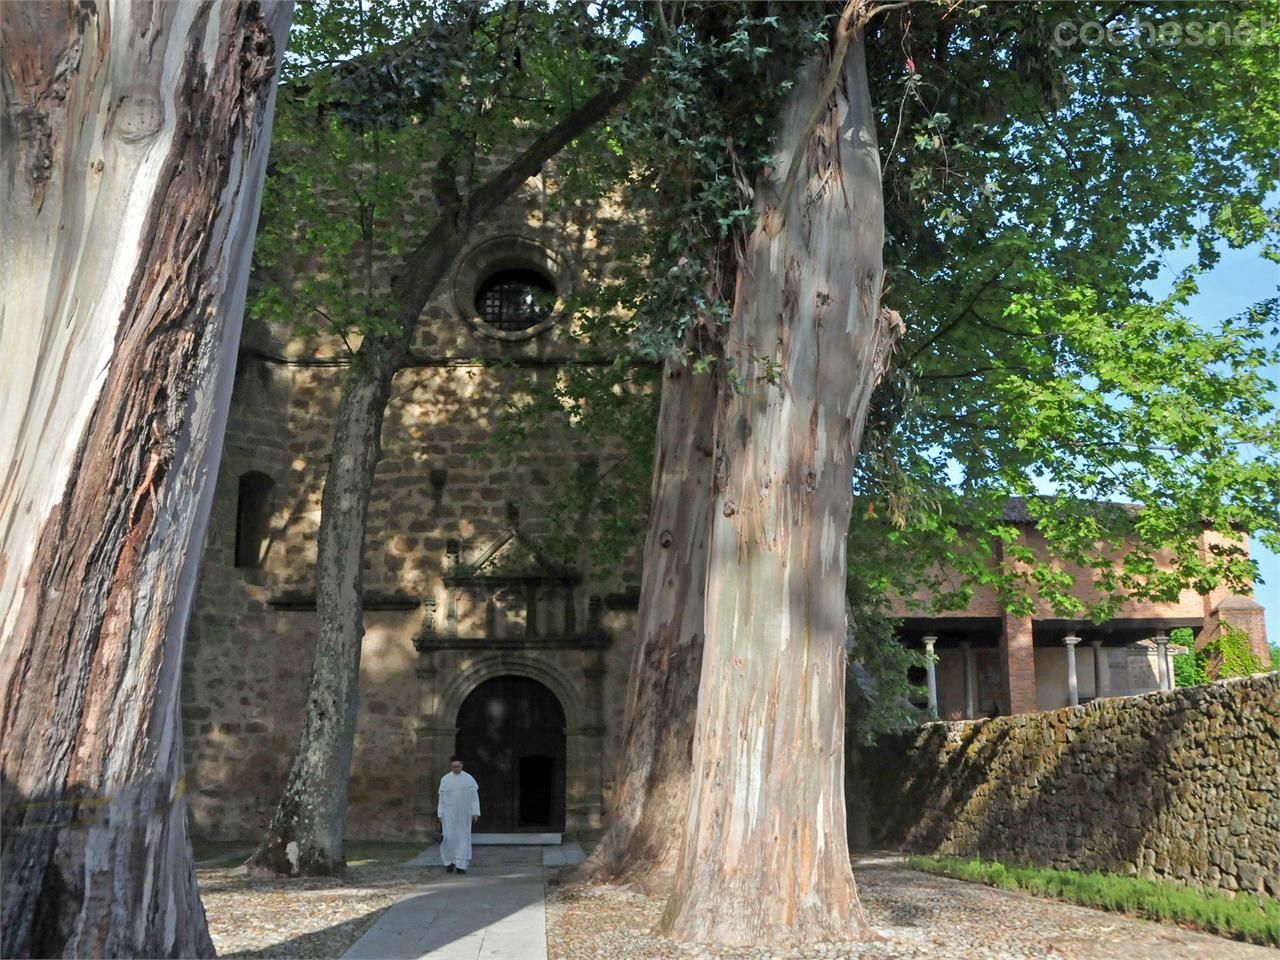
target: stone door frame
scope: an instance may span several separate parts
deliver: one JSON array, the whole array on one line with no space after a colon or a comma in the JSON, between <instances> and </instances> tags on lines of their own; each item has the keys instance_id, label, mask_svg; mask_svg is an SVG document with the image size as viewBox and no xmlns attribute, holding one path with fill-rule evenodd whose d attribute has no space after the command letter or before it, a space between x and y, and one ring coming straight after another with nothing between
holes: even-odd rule
<instances>
[{"instance_id":1,"label":"stone door frame","mask_svg":"<svg viewBox=\"0 0 1280 960\"><path fill-rule=\"evenodd\" d=\"M465 698L485 681L504 676L519 676L542 683L559 701L565 715L565 835L593 834L601 829L603 816L602 789L602 766L604 746L603 704L600 669L592 656L589 664L574 669L558 662L557 651L483 651L439 650L422 654L417 672L421 688L420 722L417 735L413 833L423 839L433 831L439 777L447 772L449 758L455 749L458 715Z\"/></svg>"}]
</instances>

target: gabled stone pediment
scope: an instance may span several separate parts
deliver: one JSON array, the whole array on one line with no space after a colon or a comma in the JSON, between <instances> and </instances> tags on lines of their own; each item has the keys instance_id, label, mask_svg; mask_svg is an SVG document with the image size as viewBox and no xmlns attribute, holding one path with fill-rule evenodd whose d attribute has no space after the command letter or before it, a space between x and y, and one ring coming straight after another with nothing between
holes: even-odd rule
<instances>
[{"instance_id":1,"label":"gabled stone pediment","mask_svg":"<svg viewBox=\"0 0 1280 960\"><path fill-rule=\"evenodd\" d=\"M510 526L488 542L465 554L457 542L450 543L446 571L441 579L444 589L444 606L437 617L436 600L426 600L423 625L415 642L421 651L446 645L490 648L536 646L596 646L605 641L599 625L599 601L594 597L583 605L587 627L581 631L578 590L583 579L576 570L553 562L539 544L521 529L513 507L509 511Z\"/></svg>"},{"instance_id":2,"label":"gabled stone pediment","mask_svg":"<svg viewBox=\"0 0 1280 960\"><path fill-rule=\"evenodd\" d=\"M495 586L535 583L570 585L577 584L582 578L575 570L553 563L533 540L516 525L512 525L493 540L469 557L460 556L452 564L443 578L446 585L468 585L477 586L488 584Z\"/></svg>"}]
</instances>

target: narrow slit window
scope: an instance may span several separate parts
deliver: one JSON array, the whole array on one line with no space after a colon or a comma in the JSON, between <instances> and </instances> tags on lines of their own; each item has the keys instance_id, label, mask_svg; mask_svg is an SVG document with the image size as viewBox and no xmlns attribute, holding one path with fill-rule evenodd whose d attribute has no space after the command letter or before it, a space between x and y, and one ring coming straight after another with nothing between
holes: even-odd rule
<instances>
[{"instance_id":1,"label":"narrow slit window","mask_svg":"<svg viewBox=\"0 0 1280 960\"><path fill-rule=\"evenodd\" d=\"M235 554L235 567L255 569L262 566L270 533L273 494L275 483L268 474L252 471L239 476Z\"/></svg>"}]
</instances>

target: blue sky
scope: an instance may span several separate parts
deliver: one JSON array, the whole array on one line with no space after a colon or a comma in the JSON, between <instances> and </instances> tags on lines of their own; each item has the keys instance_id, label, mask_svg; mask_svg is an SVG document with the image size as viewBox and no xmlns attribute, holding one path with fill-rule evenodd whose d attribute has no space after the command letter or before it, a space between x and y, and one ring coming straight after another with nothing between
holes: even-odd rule
<instances>
[{"instance_id":1,"label":"blue sky","mask_svg":"<svg viewBox=\"0 0 1280 960\"><path fill-rule=\"evenodd\" d=\"M1263 259L1257 247L1238 250L1223 250L1221 259L1213 270L1198 280L1199 292L1190 302L1187 311L1190 317L1206 326L1215 326L1224 318L1236 315L1261 300L1275 295L1280 282L1280 266ZM1253 556L1258 562L1261 582L1255 586L1255 598L1266 607L1267 632L1270 643L1280 642L1280 556L1254 541L1252 545ZM1165 255L1165 268L1150 288L1153 295L1162 296L1169 292L1173 276L1195 259L1192 250L1182 250ZM1268 368L1269 379L1280 385L1280 339L1272 336L1269 342L1272 352L1272 361ZM1280 389L1273 394L1280 404Z\"/></svg>"}]
</instances>

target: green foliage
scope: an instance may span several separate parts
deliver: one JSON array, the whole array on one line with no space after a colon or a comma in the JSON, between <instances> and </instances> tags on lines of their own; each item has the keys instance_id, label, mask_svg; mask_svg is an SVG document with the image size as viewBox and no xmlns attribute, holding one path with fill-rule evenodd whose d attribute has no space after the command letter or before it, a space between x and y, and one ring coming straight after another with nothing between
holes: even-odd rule
<instances>
[{"instance_id":1,"label":"green foliage","mask_svg":"<svg viewBox=\"0 0 1280 960\"><path fill-rule=\"evenodd\" d=\"M1207 674L1218 679L1246 676L1264 671L1261 659L1252 652L1250 634L1227 623L1223 623L1217 634L1199 653L1202 663Z\"/></svg>"},{"instance_id":2,"label":"green foliage","mask_svg":"<svg viewBox=\"0 0 1280 960\"><path fill-rule=\"evenodd\" d=\"M1049 868L1007 866L999 862L955 858L909 856L906 865L917 870L1011 890L1017 890L1170 923L1187 924L1217 934L1264 945L1280 945L1280 900L1244 893L1231 897L1215 892L1203 892L1176 882L1137 878L1097 872L1082 872Z\"/></svg>"},{"instance_id":3,"label":"green foliage","mask_svg":"<svg viewBox=\"0 0 1280 960\"><path fill-rule=\"evenodd\" d=\"M848 667L857 695L849 697L847 735L865 744L872 744L881 734L900 731L928 718L911 701L926 696L925 691L908 680L911 669L926 666L925 654L902 645L897 636L897 621L889 616L887 597L851 578L848 585L849 617Z\"/></svg>"},{"instance_id":4,"label":"green foliage","mask_svg":"<svg viewBox=\"0 0 1280 960\"><path fill-rule=\"evenodd\" d=\"M440 154L428 123L448 98L446 72L462 73L467 52L455 9L399 4L372 5L353 0L300 5L291 32L282 88L278 97L272 155L254 253L256 289L250 304L251 318L294 328L303 334L328 333L347 340L352 334L388 333L394 323L386 262L421 234L431 206L422 195L421 169ZM421 97L420 112L412 116L364 75L384 72L378 58L387 47L415 36L432 45L454 39L450 49L420 82L434 95Z\"/></svg>"},{"instance_id":5,"label":"green foliage","mask_svg":"<svg viewBox=\"0 0 1280 960\"><path fill-rule=\"evenodd\" d=\"M1123 11L1094 4L912 7L880 21L872 50L872 83L879 83L892 286L886 297L909 321L895 366L877 390L861 454L852 556L856 573L908 597L924 587L934 592L933 610L961 606L977 587L990 587L1011 607L1025 613L1037 598L1063 616L1107 618L1123 597L1168 600L1184 587L1244 586L1254 569L1237 544L1202 550L1200 530L1251 529L1264 544L1280 538L1280 431L1265 340L1280 324L1275 300L1205 328L1182 315L1200 272L1213 264L1220 247L1262 241L1274 248L1277 220L1266 199L1280 178L1274 143L1280 135L1275 106L1251 109L1277 82L1275 2L1233 8L1233 14L1265 28L1257 45L1193 49L1138 42L1061 48L1051 33L1061 20L1220 19L1221 10L1205 4L1135 4ZM1188 244L1201 255L1167 298L1154 302L1145 292L1166 250ZM1045 543L1030 551L1003 514L1011 497L1022 498ZM1074 585L1084 576L1101 588L1097 603L1082 602ZM1099 509L1098 500L1142 505L1140 509Z\"/></svg>"},{"instance_id":6,"label":"green foliage","mask_svg":"<svg viewBox=\"0 0 1280 960\"><path fill-rule=\"evenodd\" d=\"M789 65L824 41L821 7L796 5L765 17L759 4L732 2L682 5L660 28L649 76L623 112L604 127L601 149L572 156L559 185L563 202L592 202L616 190L630 210L644 210L644 234L634 249L620 236L613 251L619 263L609 279L578 299L576 316L583 352L618 358L606 368L574 367L554 381L527 377L497 431L496 442L511 453L538 431L559 430L581 454L603 451L600 471L560 488L549 502L561 535L560 554L589 560L595 570L619 572L644 537L658 398L654 391L657 365L668 359L702 372L717 369L707 333L728 320L736 266L734 249L751 222L750 185L770 158L770 124L789 83ZM601 519L588 533L572 521L591 504Z\"/></svg>"},{"instance_id":7,"label":"green foliage","mask_svg":"<svg viewBox=\"0 0 1280 960\"><path fill-rule=\"evenodd\" d=\"M760 4L734 2L688 4L663 38L646 91L617 131L629 163L629 187L647 211L644 257L627 271L633 350L650 359L664 359L680 354L691 362L704 361L709 338L692 336L695 331L712 331L729 320L737 268L736 252L754 225L753 190L761 171L772 162L772 124L799 62L826 46L826 18L821 4L763 8Z\"/></svg>"},{"instance_id":8,"label":"green foliage","mask_svg":"<svg viewBox=\"0 0 1280 960\"><path fill-rule=\"evenodd\" d=\"M1208 682L1209 678L1205 674L1202 666L1194 653L1176 655L1172 658L1174 666L1174 680L1176 688L1199 685Z\"/></svg>"},{"instance_id":9,"label":"green foliage","mask_svg":"<svg viewBox=\"0 0 1280 960\"><path fill-rule=\"evenodd\" d=\"M1280 545L1280 427L1265 338L1280 326L1276 299L1205 327L1184 316L1199 275L1214 264L1220 248L1262 242L1274 251L1278 220L1267 201L1280 181L1280 115L1274 107L1280 5L1268 1L1231 10L1260 31L1253 45L1175 46L1135 42L1064 47L1053 36L1061 20L1116 22L1222 19L1215 4L917 4L876 18L869 27L868 68L880 119L890 281L885 301L906 316L908 332L873 401L855 480L859 501L851 530L850 577L876 593L928 594L932 611L964 607L977 588L991 588L1010 609L1026 613L1038 600L1063 616L1106 619L1125 598L1169 600L1185 588L1244 587L1255 567L1233 540L1203 550L1200 531L1252 530L1261 542ZM624 319L614 328L643 359L682 358L699 370L717 371L713 333L731 309L737 249L752 223L750 190L770 155L769 124L797 63L824 41L830 10L814 5L769 18L758 5L687 4L661 43L651 84L610 127L608 166L626 180L626 196L649 217L643 246L594 310ZM1189 244L1199 258L1161 301L1145 293L1167 251ZM1033 551L1005 513L1011 498L1020 498L1044 541ZM1080 599L1082 578L1100 590L1093 603Z\"/></svg>"},{"instance_id":10,"label":"green foliage","mask_svg":"<svg viewBox=\"0 0 1280 960\"><path fill-rule=\"evenodd\" d=\"M1205 683L1210 679L1206 674L1201 660L1194 648L1194 632L1189 628L1178 628L1170 632L1170 642L1188 648L1188 653L1176 655L1172 658L1174 667L1174 687L1194 686Z\"/></svg>"},{"instance_id":11,"label":"green foliage","mask_svg":"<svg viewBox=\"0 0 1280 960\"><path fill-rule=\"evenodd\" d=\"M525 144L618 75L628 38L638 24L628 4L505 3L446 0L431 4L328 0L299 6L291 34L275 124L272 157L254 255L257 285L249 313L255 319L339 337L351 350L353 336L395 332L399 323L392 288L404 260L438 225L450 219L492 176L494 161L510 161ZM588 130L578 146L594 151L597 134Z\"/></svg>"},{"instance_id":12,"label":"green foliage","mask_svg":"<svg viewBox=\"0 0 1280 960\"><path fill-rule=\"evenodd\" d=\"M658 398L654 365L633 363L620 353L615 362L605 365L568 365L554 377L524 377L492 434L491 446L512 463L540 438L552 432L575 467L564 472L543 503L555 532L541 543L555 561L570 566L588 565L602 584L613 580L616 587L635 586L621 583L621 576L638 568L637 546L644 540Z\"/></svg>"},{"instance_id":13,"label":"green foliage","mask_svg":"<svg viewBox=\"0 0 1280 960\"><path fill-rule=\"evenodd\" d=\"M413 256L428 237L471 229L458 215L525 146L603 88L613 85L640 39L648 10L635 3L478 2L450 0L429 4L370 4L362 0L329 0L301 6L294 20L255 255L255 290L250 316L313 337L316 351L345 350L359 363L357 340L395 334L422 303L397 299L397 280L418 268ZM567 367L558 382L535 374L511 395L532 397L530 421L499 430L499 447L528 439L537 418L556 413L570 429L580 464L600 452L603 431L636 439L632 456L608 456L602 470L571 469L552 500L564 542L550 545L556 559L568 563L579 535L589 534L594 550L616 561L626 537L634 544L636 491L644 489L653 436L647 400L626 408L619 398L640 396L631 384L648 378L646 369ZM578 204L592 204L618 187L624 165L615 153L616 131L592 126L556 157L545 215L573 221ZM597 343L603 356L619 351L614 333L606 322L608 285L589 309L570 304L586 343ZM589 503L605 518L588 532L580 521ZM558 404L557 398L590 396L593 401Z\"/></svg>"},{"instance_id":14,"label":"green foliage","mask_svg":"<svg viewBox=\"0 0 1280 960\"><path fill-rule=\"evenodd\" d=\"M914 4L875 18L868 29L868 68L880 121L890 283L885 299L908 319L908 332L874 399L859 462L850 577L870 594L931 592L933 609L960 607L983 586L1020 612L1038 599L1064 615L1106 618L1123 597L1169 599L1182 589L1244 584L1255 571L1237 544L1201 549L1199 530L1251 529L1264 544L1280 545L1280 430L1264 337L1280 326L1276 299L1206 328L1185 318L1186 304L1222 246L1276 242L1279 118L1275 100L1280 5L1271 0L1232 7L1232 17L1258 25L1258 42L1211 47L1133 43L1063 46L1053 36L1059 21L1221 20L1216 4ZM643 526L653 424L652 361L674 359L716 372L715 331L731 310L738 247L751 222L751 189L770 158L771 121L799 63L826 42L833 6L686 3L678 5L330 2L299 9L259 239L255 316L349 336L393 327L385 265L425 232L440 208L441 185L423 180L426 168L455 172L458 190L474 189L483 158L501 154L588 94L588 84L612 74L642 33L654 43L654 70L626 107L557 161L556 197L569 209L609 196L648 218L638 246L613 237L622 267L575 306L585 353L608 357L630 347L620 363L537 380L502 435L509 443L551 425L571 431L582 456L599 455L601 470L576 472L557 500L565 517L594 502L609 519L592 532L599 555L623 557ZM1200 256L1164 300L1144 293L1166 251L1187 244ZM1010 497L1022 497L1046 542L1032 552L1003 514ZM1086 605L1075 586L1081 576L1096 581L1102 598ZM1142 504L1142 509L1100 509L1097 500Z\"/></svg>"},{"instance_id":15,"label":"green foliage","mask_svg":"<svg viewBox=\"0 0 1280 960\"><path fill-rule=\"evenodd\" d=\"M1263 661L1252 650L1249 633L1224 622L1215 635L1199 649L1173 658L1176 686L1187 686L1208 682L1212 680L1247 676L1264 671ZM1183 628L1171 632L1171 641L1191 647L1194 643L1190 629Z\"/></svg>"}]
</instances>

